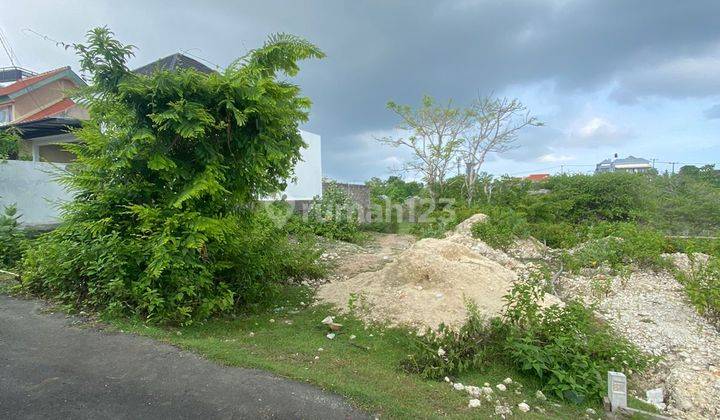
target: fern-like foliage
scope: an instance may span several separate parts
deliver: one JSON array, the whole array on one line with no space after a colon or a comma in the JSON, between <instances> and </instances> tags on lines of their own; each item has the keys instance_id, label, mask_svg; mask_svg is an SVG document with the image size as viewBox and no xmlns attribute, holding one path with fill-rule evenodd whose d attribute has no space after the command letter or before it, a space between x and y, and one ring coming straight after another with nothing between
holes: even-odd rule
<instances>
[{"instance_id":1,"label":"fern-like foliage","mask_svg":"<svg viewBox=\"0 0 720 420\"><path fill-rule=\"evenodd\" d=\"M75 45L83 69L92 75L92 85L78 94L78 100L90 109L91 120L75 133L82 142L69 146L78 158L61 181L76 193L75 200L63 208L63 226L40 239L25 261L25 289L74 304L145 316L150 319L191 322L262 297L271 285L296 270L291 266L293 256L285 235L266 218L250 212L256 199L284 188L304 145L297 126L308 118L310 101L300 95L300 88L275 78L278 70L291 75L298 72L298 60L323 56L320 50L305 40L289 35L277 35L221 73L205 74L192 70L158 71L148 76L130 73L125 62L133 53L133 47L120 43L106 27L89 31L86 45Z\"/></svg>"}]
</instances>

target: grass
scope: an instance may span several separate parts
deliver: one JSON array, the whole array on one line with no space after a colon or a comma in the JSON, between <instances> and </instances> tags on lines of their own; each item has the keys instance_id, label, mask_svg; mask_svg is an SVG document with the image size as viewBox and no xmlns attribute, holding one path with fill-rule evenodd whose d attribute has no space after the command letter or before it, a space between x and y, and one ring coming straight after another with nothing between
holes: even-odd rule
<instances>
[{"instance_id":1,"label":"grass","mask_svg":"<svg viewBox=\"0 0 720 420\"><path fill-rule=\"evenodd\" d=\"M13 286L17 284L16 280L15 280L14 276L0 272L0 294L9 294Z\"/></svg>"},{"instance_id":2,"label":"grass","mask_svg":"<svg viewBox=\"0 0 720 420\"><path fill-rule=\"evenodd\" d=\"M138 320L116 319L106 320L121 330L149 336L195 352L226 365L257 368L271 371L282 376L315 384L322 388L345 396L356 406L368 412L390 418L433 418L443 416L458 418L487 418L494 414L495 403L483 401L480 408L469 409L467 405L470 398L465 392L454 391L448 383L426 380L399 370L399 362L406 354L409 333L405 330L376 327L367 328L358 320L349 316L335 317L335 321L344 325L333 341L325 337L327 331L320 321L336 312L327 306L309 306L312 296L306 288L287 288L281 300L275 306L230 318L218 319L185 327L161 327L147 325ZM456 378L457 382L479 386L486 382L496 385L509 376L523 384L521 395L513 393L514 387L502 394L505 402L517 414L517 403L525 401L533 407L542 406L546 411L545 416L535 411L525 414L525 418L581 418L587 406L559 405L535 400L537 383L520 375L507 366L493 365L482 371Z\"/></svg>"}]
</instances>

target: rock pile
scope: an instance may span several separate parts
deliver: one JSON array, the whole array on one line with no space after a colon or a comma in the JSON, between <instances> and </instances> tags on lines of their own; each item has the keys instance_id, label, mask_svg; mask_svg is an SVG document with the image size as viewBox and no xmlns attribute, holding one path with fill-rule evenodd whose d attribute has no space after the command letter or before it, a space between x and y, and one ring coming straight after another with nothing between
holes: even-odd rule
<instances>
[{"instance_id":1,"label":"rock pile","mask_svg":"<svg viewBox=\"0 0 720 420\"><path fill-rule=\"evenodd\" d=\"M720 418L720 333L696 312L687 299L682 286L668 273L639 272L632 273L628 279L609 278L609 293L599 301L596 314L606 321L620 334L648 353L662 357L660 364L661 369L649 383L647 388L663 388L665 392L666 413L679 418ZM568 286L566 290L584 291L593 279L583 276L562 279L563 284ZM578 297L587 298L587 294L579 293Z\"/></svg>"}]
</instances>

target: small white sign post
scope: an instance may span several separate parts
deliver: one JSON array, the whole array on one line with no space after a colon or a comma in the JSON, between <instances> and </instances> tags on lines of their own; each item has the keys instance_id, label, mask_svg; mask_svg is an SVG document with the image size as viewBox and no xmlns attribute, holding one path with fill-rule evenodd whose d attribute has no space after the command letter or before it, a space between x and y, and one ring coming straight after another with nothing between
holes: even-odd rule
<instances>
[{"instance_id":1,"label":"small white sign post","mask_svg":"<svg viewBox=\"0 0 720 420\"><path fill-rule=\"evenodd\" d=\"M623 373L608 371L608 395L611 405L611 409L614 413L619 408L627 407L627 381L626 377Z\"/></svg>"}]
</instances>

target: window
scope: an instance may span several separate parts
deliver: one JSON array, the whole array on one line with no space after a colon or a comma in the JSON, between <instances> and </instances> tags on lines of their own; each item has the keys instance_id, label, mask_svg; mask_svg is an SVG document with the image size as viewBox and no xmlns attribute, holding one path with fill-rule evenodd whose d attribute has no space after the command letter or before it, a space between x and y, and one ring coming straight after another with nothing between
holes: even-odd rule
<instances>
[{"instance_id":1,"label":"window","mask_svg":"<svg viewBox=\"0 0 720 420\"><path fill-rule=\"evenodd\" d=\"M12 118L11 111L11 107L7 106L8 107L0 107L0 124L3 124L11 122Z\"/></svg>"}]
</instances>

